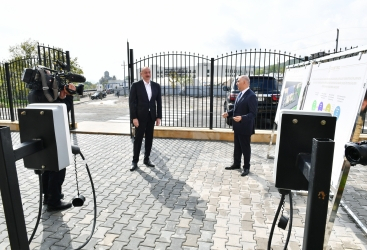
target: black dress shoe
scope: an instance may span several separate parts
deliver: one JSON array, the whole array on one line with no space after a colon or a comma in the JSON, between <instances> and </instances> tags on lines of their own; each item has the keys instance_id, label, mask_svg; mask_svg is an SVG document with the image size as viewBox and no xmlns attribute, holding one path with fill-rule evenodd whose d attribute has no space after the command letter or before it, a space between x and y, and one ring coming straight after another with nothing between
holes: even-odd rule
<instances>
[{"instance_id":1,"label":"black dress shoe","mask_svg":"<svg viewBox=\"0 0 367 250\"><path fill-rule=\"evenodd\" d=\"M48 197L49 196L45 195L44 196L43 204L46 205L48 204ZM64 194L62 193L61 192L60 199L64 199Z\"/></svg>"},{"instance_id":2,"label":"black dress shoe","mask_svg":"<svg viewBox=\"0 0 367 250\"><path fill-rule=\"evenodd\" d=\"M231 170L240 169L240 166L237 166L233 165L229 167L225 167L226 170Z\"/></svg>"},{"instance_id":3,"label":"black dress shoe","mask_svg":"<svg viewBox=\"0 0 367 250\"><path fill-rule=\"evenodd\" d=\"M241 172L241 176L247 176L249 173L249 169L244 169L242 173Z\"/></svg>"},{"instance_id":4,"label":"black dress shoe","mask_svg":"<svg viewBox=\"0 0 367 250\"><path fill-rule=\"evenodd\" d=\"M138 167L137 163L133 162L132 163L132 167L131 165L130 171L133 171L137 169Z\"/></svg>"},{"instance_id":5,"label":"black dress shoe","mask_svg":"<svg viewBox=\"0 0 367 250\"><path fill-rule=\"evenodd\" d=\"M149 160L145 161L144 160L144 164L149 167L155 167L155 165Z\"/></svg>"},{"instance_id":6,"label":"black dress shoe","mask_svg":"<svg viewBox=\"0 0 367 250\"><path fill-rule=\"evenodd\" d=\"M59 211L60 211L71 208L72 204L69 202L65 202L61 201L60 204L54 206L52 205L48 205L47 210L48 212Z\"/></svg>"}]
</instances>

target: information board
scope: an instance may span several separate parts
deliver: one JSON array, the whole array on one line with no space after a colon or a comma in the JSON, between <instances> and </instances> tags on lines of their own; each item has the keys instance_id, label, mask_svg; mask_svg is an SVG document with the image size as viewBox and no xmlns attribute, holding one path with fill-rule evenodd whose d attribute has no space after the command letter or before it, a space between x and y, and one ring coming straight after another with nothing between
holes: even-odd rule
<instances>
[{"instance_id":1,"label":"information board","mask_svg":"<svg viewBox=\"0 0 367 250\"><path fill-rule=\"evenodd\" d=\"M312 64L295 68L286 68L285 75L283 81L281 93L278 106L277 111L274 122L278 124L278 115L280 110L299 110L300 108L301 102L303 98L305 88L309 80L312 68Z\"/></svg>"},{"instance_id":2,"label":"information board","mask_svg":"<svg viewBox=\"0 0 367 250\"><path fill-rule=\"evenodd\" d=\"M335 142L333 166L332 180L331 185L335 187L338 183L340 173L344 158L344 145L349 142L351 137L358 113L360 109L366 90L367 55L362 55L319 64L313 65L310 81L304 103L303 110L308 111L326 111L337 117L335 136Z\"/></svg>"}]
</instances>

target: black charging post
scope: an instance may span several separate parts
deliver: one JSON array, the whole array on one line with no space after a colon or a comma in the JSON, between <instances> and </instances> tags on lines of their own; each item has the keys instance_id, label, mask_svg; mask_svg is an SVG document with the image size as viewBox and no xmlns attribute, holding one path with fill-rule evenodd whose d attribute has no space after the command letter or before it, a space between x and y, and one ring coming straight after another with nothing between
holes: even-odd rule
<instances>
[{"instance_id":1,"label":"black charging post","mask_svg":"<svg viewBox=\"0 0 367 250\"><path fill-rule=\"evenodd\" d=\"M23 158L25 167L39 172L44 170L53 171L58 171L71 164L71 147L68 135L68 126L66 113L66 106L63 104L32 104L23 109L18 109L18 113L21 144L13 146L9 127L0 127L0 185L5 217L7 225L11 249L29 249L29 245L24 216L23 208L15 162ZM41 123L43 128L38 128Z\"/></svg>"},{"instance_id":2,"label":"black charging post","mask_svg":"<svg viewBox=\"0 0 367 250\"><path fill-rule=\"evenodd\" d=\"M281 122L278 127L278 135L276 147L274 175L275 183L275 187L281 190L301 190L308 191L308 196L302 249L322 250L325 236L325 227L327 219L327 213L334 152L334 138L336 123L336 118L325 112L310 112L285 110L281 112Z\"/></svg>"},{"instance_id":3,"label":"black charging post","mask_svg":"<svg viewBox=\"0 0 367 250\"><path fill-rule=\"evenodd\" d=\"M18 109L21 145L13 146L9 127L0 127L0 185L1 195L3 202L4 212L7 225L11 248L16 249L29 250L29 245L33 238L37 228L40 219L42 204L42 188L40 187L40 204L37 222L32 234L28 240L23 208L15 162L22 158L24 162L24 167L34 170L39 176L40 185L41 185L41 173L46 170L49 171L59 171L71 164L72 160L72 154L78 154L85 160L79 148L71 145L70 140L66 108L64 104L51 103L49 104L30 104L24 109ZM97 213L96 197L91 175L88 167L86 163L86 167L91 184L94 201L94 220L92 229L90 234L86 241L76 249L82 249L91 239L95 229ZM80 195L78 189L78 196L73 199L73 206L78 207L82 206L85 200L84 196ZM43 127L39 128L40 123Z\"/></svg>"},{"instance_id":4,"label":"black charging post","mask_svg":"<svg viewBox=\"0 0 367 250\"><path fill-rule=\"evenodd\" d=\"M43 149L42 140L35 140L28 142L24 142L13 149L10 131L10 127L0 127L0 151L1 155L0 160L0 186L4 212L8 230L8 233L11 249L22 249L29 250L28 240L21 197L20 193L19 184L15 163L16 161Z\"/></svg>"},{"instance_id":5,"label":"black charging post","mask_svg":"<svg viewBox=\"0 0 367 250\"><path fill-rule=\"evenodd\" d=\"M325 230L325 226L327 218L327 212L328 206L330 185L333 161L334 147L334 141L330 139L318 139L314 138L312 145L312 154L299 154L297 160L297 164L300 170L308 181L308 195L304 230L303 245L303 249L323 249Z\"/></svg>"}]
</instances>

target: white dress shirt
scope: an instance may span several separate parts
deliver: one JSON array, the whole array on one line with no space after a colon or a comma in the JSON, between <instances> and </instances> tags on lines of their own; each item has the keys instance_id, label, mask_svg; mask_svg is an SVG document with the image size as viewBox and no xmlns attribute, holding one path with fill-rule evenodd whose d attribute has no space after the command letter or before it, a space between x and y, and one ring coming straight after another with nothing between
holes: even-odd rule
<instances>
[{"instance_id":1,"label":"white dress shirt","mask_svg":"<svg viewBox=\"0 0 367 250\"><path fill-rule=\"evenodd\" d=\"M150 81L148 82L146 82L143 80L145 86L145 90L146 89L149 101L151 100L152 94L151 86Z\"/></svg>"}]
</instances>

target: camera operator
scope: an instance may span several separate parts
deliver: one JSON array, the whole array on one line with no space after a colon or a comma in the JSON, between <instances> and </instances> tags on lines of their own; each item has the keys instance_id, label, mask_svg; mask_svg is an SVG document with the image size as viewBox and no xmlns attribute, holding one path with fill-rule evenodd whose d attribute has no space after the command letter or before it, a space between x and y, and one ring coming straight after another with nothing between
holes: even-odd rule
<instances>
[{"instance_id":1,"label":"camera operator","mask_svg":"<svg viewBox=\"0 0 367 250\"><path fill-rule=\"evenodd\" d=\"M42 180L44 199L44 204L48 206L46 211L58 211L68 209L73 205L69 202L62 201L64 195L62 192L62 185L65 178L66 170L65 168L59 171L45 171L42 175ZM67 88L66 84L63 89L59 92L59 96L53 103L63 103L66 105L68 113L71 109L73 104L73 98L72 94L76 91L76 87L70 83ZM28 96L28 101L30 104L35 103L49 103L42 89L31 89L31 90Z\"/></svg>"}]
</instances>

